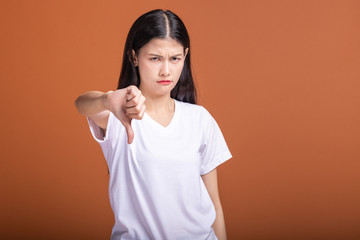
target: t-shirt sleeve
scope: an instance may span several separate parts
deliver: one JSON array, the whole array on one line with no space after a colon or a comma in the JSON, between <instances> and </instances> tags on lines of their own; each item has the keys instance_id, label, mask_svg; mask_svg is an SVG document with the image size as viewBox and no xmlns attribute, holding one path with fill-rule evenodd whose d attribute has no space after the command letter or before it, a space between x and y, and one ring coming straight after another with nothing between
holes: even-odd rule
<instances>
[{"instance_id":1,"label":"t-shirt sleeve","mask_svg":"<svg viewBox=\"0 0 360 240\"><path fill-rule=\"evenodd\" d=\"M87 118L90 129L90 131L94 139L101 145L102 145L106 144L109 140L110 139L114 138L116 136L113 136L116 131L118 127L116 121L117 119L110 111L109 116L106 131L105 133L102 128L101 128L92 120L88 117Z\"/></svg>"},{"instance_id":2,"label":"t-shirt sleeve","mask_svg":"<svg viewBox=\"0 0 360 240\"><path fill-rule=\"evenodd\" d=\"M224 138L222 133L218 125L213 117L205 110L207 116L207 120L204 127L204 135L203 144L200 151L201 157L201 165L200 174L203 175L208 173L232 157Z\"/></svg>"},{"instance_id":3,"label":"t-shirt sleeve","mask_svg":"<svg viewBox=\"0 0 360 240\"><path fill-rule=\"evenodd\" d=\"M126 134L125 129L122 125L120 121L116 118L112 112L110 112L106 130L105 129L106 132L101 128L92 120L88 117L87 119L89 124L91 134L95 140L99 143L103 150L111 151L110 150L111 146L110 145L115 142L120 140L119 139L125 134Z\"/></svg>"},{"instance_id":4,"label":"t-shirt sleeve","mask_svg":"<svg viewBox=\"0 0 360 240\"><path fill-rule=\"evenodd\" d=\"M118 143L120 138L125 134L125 130L122 125L120 121L110 112L107 125L106 132L104 133L103 129L100 128L94 121L89 118L87 118L90 129L90 131L93 137L100 145L103 151L104 156L108 165L109 169L111 169L112 164L112 160L115 153L114 148L117 144Z\"/></svg>"}]
</instances>

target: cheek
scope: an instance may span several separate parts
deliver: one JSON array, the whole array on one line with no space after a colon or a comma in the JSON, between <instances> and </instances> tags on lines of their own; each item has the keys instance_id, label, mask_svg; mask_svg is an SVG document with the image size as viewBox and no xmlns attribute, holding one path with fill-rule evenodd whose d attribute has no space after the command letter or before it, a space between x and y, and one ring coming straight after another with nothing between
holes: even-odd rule
<instances>
[{"instance_id":1,"label":"cheek","mask_svg":"<svg viewBox=\"0 0 360 240\"><path fill-rule=\"evenodd\" d=\"M140 77L149 77L153 75L154 75L155 69L156 69L153 65L144 63L140 64L139 62L139 69Z\"/></svg>"},{"instance_id":2,"label":"cheek","mask_svg":"<svg viewBox=\"0 0 360 240\"><path fill-rule=\"evenodd\" d=\"M176 71L175 69L176 74L178 77L179 78L182 72L184 64L178 64L180 65L176 66Z\"/></svg>"}]
</instances>

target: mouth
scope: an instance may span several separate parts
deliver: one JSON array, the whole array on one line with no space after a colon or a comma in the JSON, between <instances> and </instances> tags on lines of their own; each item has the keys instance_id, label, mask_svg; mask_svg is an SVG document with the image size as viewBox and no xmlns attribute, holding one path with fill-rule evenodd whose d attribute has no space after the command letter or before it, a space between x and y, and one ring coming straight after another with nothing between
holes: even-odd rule
<instances>
[{"instance_id":1,"label":"mouth","mask_svg":"<svg viewBox=\"0 0 360 240\"><path fill-rule=\"evenodd\" d=\"M172 81L170 80L161 80L159 81L156 82L163 85L167 85L171 84Z\"/></svg>"}]
</instances>

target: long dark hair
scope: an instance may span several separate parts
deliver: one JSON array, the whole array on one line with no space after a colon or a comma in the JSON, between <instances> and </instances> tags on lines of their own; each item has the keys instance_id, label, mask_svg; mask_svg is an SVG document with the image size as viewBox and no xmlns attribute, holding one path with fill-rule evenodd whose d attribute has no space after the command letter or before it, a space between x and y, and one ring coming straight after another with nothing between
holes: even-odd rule
<instances>
[{"instance_id":1,"label":"long dark hair","mask_svg":"<svg viewBox=\"0 0 360 240\"><path fill-rule=\"evenodd\" d=\"M124 88L131 85L140 86L140 78L138 68L134 66L134 61L132 55L132 49L136 54L141 47L142 47L152 39L155 38L165 38L169 37L179 42L184 48L184 52L186 48L189 48L188 52L184 62L184 66L178 82L171 92L171 97L180 101L196 104L197 94L192 75L190 57L191 53L190 48L190 41L188 33L184 24L178 16L169 10L164 11L160 9L156 9L146 13L141 16L135 21L130 30L127 37L124 50L123 57L122 67L118 85L118 89Z\"/></svg>"}]
</instances>

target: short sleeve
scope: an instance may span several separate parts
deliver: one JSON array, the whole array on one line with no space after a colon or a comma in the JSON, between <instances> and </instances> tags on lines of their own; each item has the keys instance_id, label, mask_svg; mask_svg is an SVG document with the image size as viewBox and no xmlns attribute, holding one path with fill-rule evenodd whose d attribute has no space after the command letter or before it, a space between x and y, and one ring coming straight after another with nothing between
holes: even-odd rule
<instances>
[{"instance_id":1,"label":"short sleeve","mask_svg":"<svg viewBox=\"0 0 360 240\"><path fill-rule=\"evenodd\" d=\"M103 130L92 120L89 118L87 118L91 133L93 137L100 145L107 163L110 170L111 171L112 166L112 162L114 158L115 150L119 143L121 138L126 134L124 128L119 120L110 112L109 116L106 130L105 135Z\"/></svg>"},{"instance_id":2,"label":"short sleeve","mask_svg":"<svg viewBox=\"0 0 360 240\"><path fill-rule=\"evenodd\" d=\"M116 121L117 120L115 116L110 111L106 130L105 135L103 129L100 128L93 120L88 117L87 118L90 130L93 137L97 142L101 145L105 144L109 139L115 137L111 135L116 132L116 130L117 126Z\"/></svg>"},{"instance_id":3,"label":"short sleeve","mask_svg":"<svg viewBox=\"0 0 360 240\"><path fill-rule=\"evenodd\" d=\"M203 175L208 173L232 157L224 138L222 133L218 125L213 117L206 111L206 124L204 128L204 133L203 144L200 150L201 158L201 165L200 174Z\"/></svg>"}]
</instances>

